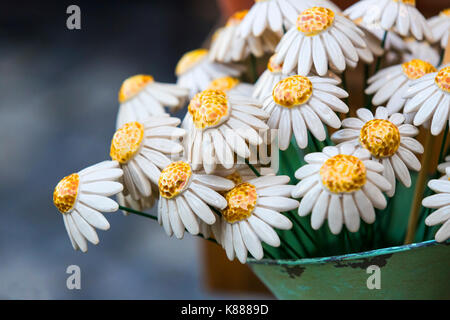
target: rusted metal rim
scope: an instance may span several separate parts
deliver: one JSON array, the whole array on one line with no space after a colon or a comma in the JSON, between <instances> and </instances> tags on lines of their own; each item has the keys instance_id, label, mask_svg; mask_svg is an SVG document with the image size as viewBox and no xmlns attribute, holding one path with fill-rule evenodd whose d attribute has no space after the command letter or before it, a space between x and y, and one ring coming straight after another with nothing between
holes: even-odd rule
<instances>
[{"instance_id":1,"label":"rusted metal rim","mask_svg":"<svg viewBox=\"0 0 450 320\"><path fill-rule=\"evenodd\" d=\"M252 258L247 258L247 263L252 264L279 265L286 265L290 266L299 265L322 264L339 261L343 261L366 258L388 254L390 254L412 250L417 248L433 246L438 245L450 245L450 240L444 243L439 243L434 240L429 240L427 241L399 246L395 246L386 248L382 248L364 252L356 253L334 256L315 258L308 258L292 260L293 259L268 259L256 260Z\"/></svg>"}]
</instances>

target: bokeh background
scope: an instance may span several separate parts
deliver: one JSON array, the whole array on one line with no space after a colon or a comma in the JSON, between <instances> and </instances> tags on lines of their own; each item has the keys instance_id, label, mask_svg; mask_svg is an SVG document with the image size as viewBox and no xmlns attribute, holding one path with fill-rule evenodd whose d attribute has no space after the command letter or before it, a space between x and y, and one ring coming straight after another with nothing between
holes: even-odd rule
<instances>
[{"instance_id":1,"label":"bokeh background","mask_svg":"<svg viewBox=\"0 0 450 320\"><path fill-rule=\"evenodd\" d=\"M95 163L107 159L118 106L117 93L123 80L133 74L144 73L153 75L158 82L175 82L174 67L183 53L201 46L215 28L219 26L235 9L247 7L253 0L198 0L96 1L62 0L56 1L8 0L3 2L0 11L0 270L0 299L162 299L271 298L263 291L210 291L205 284L205 257L201 240L188 235L181 241L168 238L161 227L151 220L136 216L124 217L122 213L106 214L111 226L108 232L99 231L100 246L90 245L87 255L72 250L62 219L52 203L53 188L62 177ZM67 290L66 285L66 267L73 264L81 266L81 290ZM66 25L66 9L72 3L81 7L81 30L67 30ZM441 0L418 1L418 8L428 17L442 6ZM343 8L356 1L335 1ZM225 284L228 279L218 279Z\"/></svg>"},{"instance_id":2,"label":"bokeh background","mask_svg":"<svg viewBox=\"0 0 450 320\"><path fill-rule=\"evenodd\" d=\"M52 203L53 188L61 178L94 163L107 159L118 106L117 93L123 79L137 73L149 73L161 82L175 82L174 68L178 60L184 52L199 47L220 20L221 14L217 2L210 0L180 1L29 1L16 0L3 2L0 12L0 175L0 299L196 299L219 298L260 298L256 295L213 292L205 290L200 240L188 235L181 241L168 238L157 222L136 216L124 216L120 213L106 214L111 226L108 232L99 231L100 242L98 246L90 245L86 255L72 249L61 218ZM75 3L81 7L81 30L71 31L66 28L66 7ZM66 285L66 267L73 264L81 267L81 290L67 290Z\"/></svg>"}]
</instances>

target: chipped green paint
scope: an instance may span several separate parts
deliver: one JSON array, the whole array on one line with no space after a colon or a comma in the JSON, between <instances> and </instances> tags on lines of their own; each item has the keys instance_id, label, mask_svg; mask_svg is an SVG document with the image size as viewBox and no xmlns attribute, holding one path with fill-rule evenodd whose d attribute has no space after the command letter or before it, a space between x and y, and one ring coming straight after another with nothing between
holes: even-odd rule
<instances>
[{"instance_id":1,"label":"chipped green paint","mask_svg":"<svg viewBox=\"0 0 450 320\"><path fill-rule=\"evenodd\" d=\"M450 299L450 242L439 244L433 240L414 244L380 249L354 254L320 258L293 260L260 260L248 259L248 263L255 273L275 295L278 299ZM367 289L367 280L370 275L366 271L371 264L379 267L381 271L381 289Z\"/></svg>"}]
</instances>

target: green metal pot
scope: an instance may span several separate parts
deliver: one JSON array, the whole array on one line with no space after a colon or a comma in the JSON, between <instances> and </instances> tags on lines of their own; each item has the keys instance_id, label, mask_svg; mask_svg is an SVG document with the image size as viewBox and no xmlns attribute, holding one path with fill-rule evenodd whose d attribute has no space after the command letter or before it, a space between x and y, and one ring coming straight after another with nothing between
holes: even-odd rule
<instances>
[{"instance_id":1,"label":"green metal pot","mask_svg":"<svg viewBox=\"0 0 450 320\"><path fill-rule=\"evenodd\" d=\"M259 260L249 259L248 263L254 272L278 299L450 299L450 242L440 244L433 240L413 244L379 249L360 253L320 258L293 260ZM380 289L375 288L369 289L368 282L370 287L376 286L376 278L379 279ZM375 266L379 267L378 271L374 271L370 266Z\"/></svg>"}]
</instances>

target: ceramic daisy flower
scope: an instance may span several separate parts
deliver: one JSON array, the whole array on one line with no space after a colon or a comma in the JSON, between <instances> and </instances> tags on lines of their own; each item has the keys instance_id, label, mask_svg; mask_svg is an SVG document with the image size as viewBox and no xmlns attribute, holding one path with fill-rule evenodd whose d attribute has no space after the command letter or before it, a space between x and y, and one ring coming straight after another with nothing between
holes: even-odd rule
<instances>
[{"instance_id":1,"label":"ceramic daisy flower","mask_svg":"<svg viewBox=\"0 0 450 320\"><path fill-rule=\"evenodd\" d=\"M127 123L117 130L112 139L110 151L110 155L111 159L117 161L124 172L123 176L124 192L124 196L130 195L133 200L138 201L144 198L150 197L157 193L158 179L162 169L170 163L172 158L179 156L183 151L183 147L178 140L185 135L185 129L175 127L181 122L178 118L166 116L158 117L148 117L145 121L140 122L136 121Z\"/></svg>"},{"instance_id":2,"label":"ceramic daisy flower","mask_svg":"<svg viewBox=\"0 0 450 320\"><path fill-rule=\"evenodd\" d=\"M427 21L432 31L433 36L435 41L439 41L442 49L446 48L450 31L450 8L441 11L437 16L432 17Z\"/></svg>"},{"instance_id":3,"label":"ceramic daisy flower","mask_svg":"<svg viewBox=\"0 0 450 320\"><path fill-rule=\"evenodd\" d=\"M188 89L180 87L174 84L170 84L155 82L153 76L140 74L131 77L125 80L122 85L119 92L118 99L120 104L116 124L116 129L128 122L137 121L141 121L150 116L160 116L166 114L164 107L167 106L173 112L180 108L186 101L189 93Z\"/></svg>"},{"instance_id":4,"label":"ceramic daisy flower","mask_svg":"<svg viewBox=\"0 0 450 320\"><path fill-rule=\"evenodd\" d=\"M399 113L395 113L389 117L386 107L378 107L374 116L367 108L361 108L357 110L357 114L358 118L347 118L342 121L343 129L336 132L330 138L337 143L350 143L360 148L364 148L370 152L372 160L380 162L384 168L383 175L390 183L391 189L387 190L387 196L392 197L395 192L395 184L396 178L402 182L406 187L411 187L411 177L408 169L416 171L420 170L421 164L414 153L422 154L424 150L422 145L416 140L412 138L418 134L418 129L412 125L404 123L405 119L403 115Z\"/></svg>"},{"instance_id":5,"label":"ceramic daisy flower","mask_svg":"<svg viewBox=\"0 0 450 320\"><path fill-rule=\"evenodd\" d=\"M403 97L413 80L418 79L427 74L436 72L436 68L431 64L429 62L417 59L413 59L413 60L400 64L388 67L379 71L373 76L368 79L369 86L365 89L365 93L369 95L375 94L372 99L372 104L376 106L384 104L387 102L386 106L389 113L390 114L401 112L407 100Z\"/></svg>"},{"instance_id":6,"label":"ceramic daisy flower","mask_svg":"<svg viewBox=\"0 0 450 320\"><path fill-rule=\"evenodd\" d=\"M428 41L433 39L431 30L425 18L415 7L415 0L361 0L356 3L345 10L344 12L349 18L353 20L361 17L366 24L379 23L384 30L389 30L393 29L401 35L406 36L412 34L416 39L421 40L425 37Z\"/></svg>"},{"instance_id":7,"label":"ceramic daisy flower","mask_svg":"<svg viewBox=\"0 0 450 320\"><path fill-rule=\"evenodd\" d=\"M239 183L232 189L225 194L227 205L221 212L222 216L222 245L225 249L228 259L233 260L236 256L241 263L246 263L248 251L256 259L262 259L264 255L261 242L264 242L271 246L276 247L280 246L280 240L274 229L288 230L292 228L292 222L279 212L281 212L297 209L299 202L289 197L294 186L288 185L289 177L285 176L262 176Z\"/></svg>"},{"instance_id":8,"label":"ceramic daisy flower","mask_svg":"<svg viewBox=\"0 0 450 320\"><path fill-rule=\"evenodd\" d=\"M211 61L223 62L225 63L241 61L248 57L251 54L256 57L261 57L266 52L273 52L280 39L281 35L270 30L264 31L261 35L257 37L250 35L244 38L239 35L238 29L242 19L247 15L248 9L234 13L228 20L225 26L221 28L214 34L209 53L209 57Z\"/></svg>"},{"instance_id":9,"label":"ceramic daisy flower","mask_svg":"<svg viewBox=\"0 0 450 320\"><path fill-rule=\"evenodd\" d=\"M298 74L305 76L311 71L313 65L317 73L322 76L329 70L328 65L333 70L340 72L346 70L346 65L355 66L359 59L357 48L366 48L366 43L364 39L364 33L354 23L343 16L336 14L330 9L322 7L313 7L301 12L298 16L296 25L290 29L282 38L276 49L277 54L274 62L277 64L283 63L282 72L288 74L296 69Z\"/></svg>"},{"instance_id":10,"label":"ceramic daisy flower","mask_svg":"<svg viewBox=\"0 0 450 320\"><path fill-rule=\"evenodd\" d=\"M250 35L259 36L268 30L278 33L283 32L283 27L287 29L295 25L298 14L304 10L314 6L319 6L329 8L336 12L340 12L340 9L330 1L326 0L255 0L255 2L241 24L239 30L241 37L245 38Z\"/></svg>"},{"instance_id":11,"label":"ceramic daisy flower","mask_svg":"<svg viewBox=\"0 0 450 320\"><path fill-rule=\"evenodd\" d=\"M358 232L360 225L360 219L369 224L373 223L376 218L374 208L383 209L388 205L386 199L382 192L390 189L390 184L381 174L384 169L383 165L371 159L371 155L367 150L347 144L337 147L326 146L322 151L308 154L304 158L307 164L299 168L295 173L295 177L301 180L292 191L292 198L302 198L298 211L298 214L302 217L311 213L311 225L313 229L318 230L327 218L330 231L334 234L339 234L344 224L350 232Z\"/></svg>"},{"instance_id":12,"label":"ceramic daisy flower","mask_svg":"<svg viewBox=\"0 0 450 320\"><path fill-rule=\"evenodd\" d=\"M436 192L436 194L427 197L423 199L422 204L423 206L428 208L437 209L425 219L425 224L429 226L434 226L439 224L443 224L436 233L435 236L435 240L439 242L444 242L450 238L450 172L450 168L446 167L446 174L444 179L434 179L428 182L428 186L430 189Z\"/></svg>"},{"instance_id":13,"label":"ceramic daisy flower","mask_svg":"<svg viewBox=\"0 0 450 320\"><path fill-rule=\"evenodd\" d=\"M118 210L118 204L108 197L116 194L122 191L123 187L117 180L122 176L123 172L116 161L104 161L67 176L60 181L54 189L53 198L54 204L62 215L65 227L72 245L75 250L79 249L83 252L87 251L87 241L95 244L99 244L99 238L94 228L102 230L108 230L110 226L108 222L101 212L114 212Z\"/></svg>"},{"instance_id":14,"label":"ceramic daisy flower","mask_svg":"<svg viewBox=\"0 0 450 320\"><path fill-rule=\"evenodd\" d=\"M184 54L177 64L175 72L178 79L177 84L181 87L189 89L189 95L191 99L196 93L206 89L212 80L219 78L228 76L237 77L243 72L243 67L235 64L224 64L210 61L208 57L208 49L197 49L192 51L191 51Z\"/></svg>"},{"instance_id":15,"label":"ceramic daisy flower","mask_svg":"<svg viewBox=\"0 0 450 320\"><path fill-rule=\"evenodd\" d=\"M432 135L438 135L445 127L447 122L450 122L449 112L450 110L450 64L440 69L438 72L430 73L412 82L410 86L405 93L403 97L408 99L404 108L404 112L407 113L417 112L414 117L413 123L417 126L421 125L431 118L431 128L430 128Z\"/></svg>"},{"instance_id":16,"label":"ceramic daisy flower","mask_svg":"<svg viewBox=\"0 0 450 320\"><path fill-rule=\"evenodd\" d=\"M206 90L219 90L223 91L228 94L235 95L251 97L253 90L253 85L248 83L241 82L239 79L227 76L227 77L218 78L212 81Z\"/></svg>"},{"instance_id":17,"label":"ceramic daisy flower","mask_svg":"<svg viewBox=\"0 0 450 320\"><path fill-rule=\"evenodd\" d=\"M220 90L204 90L192 99L188 107L188 112L184 121L184 126L188 132L187 138L184 140L188 162L192 164L194 170L199 170L202 166L207 173L212 173L218 163L229 169L236 163L235 155L244 159L249 158L250 154L249 146L259 146L263 141L258 131L269 129L265 122L269 115L262 110L259 102L253 98L228 94Z\"/></svg>"},{"instance_id":18,"label":"ceramic daisy flower","mask_svg":"<svg viewBox=\"0 0 450 320\"><path fill-rule=\"evenodd\" d=\"M295 73L285 74L282 73L282 64L277 64L274 62L276 53L270 57L267 65L267 69L263 72L254 85L254 89L252 95L255 98L262 101L268 96L272 94L273 89L278 82L290 76L296 75ZM333 78L339 83L341 82L340 78L336 75L330 71L326 73L326 77ZM310 75L316 75L313 71Z\"/></svg>"},{"instance_id":19,"label":"ceramic daisy flower","mask_svg":"<svg viewBox=\"0 0 450 320\"><path fill-rule=\"evenodd\" d=\"M234 187L234 183L230 180L218 176L194 173L189 163L184 161L178 161L171 163L163 169L159 177L158 186L160 196L158 206L158 221L162 225L169 236L175 235L179 240L183 237L185 229L192 234L197 234L201 231L199 221L212 225L216 223L218 217L209 206L213 207L220 210L225 208L227 204L226 200L219 192L227 191ZM203 233L207 233L203 227Z\"/></svg>"},{"instance_id":20,"label":"ceramic daisy flower","mask_svg":"<svg viewBox=\"0 0 450 320\"><path fill-rule=\"evenodd\" d=\"M268 124L271 129L278 129L278 142L280 150L286 150L289 145L292 134L294 135L298 145L301 149L306 148L308 141L308 136L307 131L309 130L315 138L321 141L325 140L326 134L324 124L334 128L340 128L341 122L335 112L347 113L349 109L345 103L339 100L348 96L347 92L336 86L338 82L330 78L322 78L313 76L309 77L295 75L286 78L278 82L273 89L272 95L265 98L263 102L263 110L270 114Z\"/></svg>"}]
</instances>

